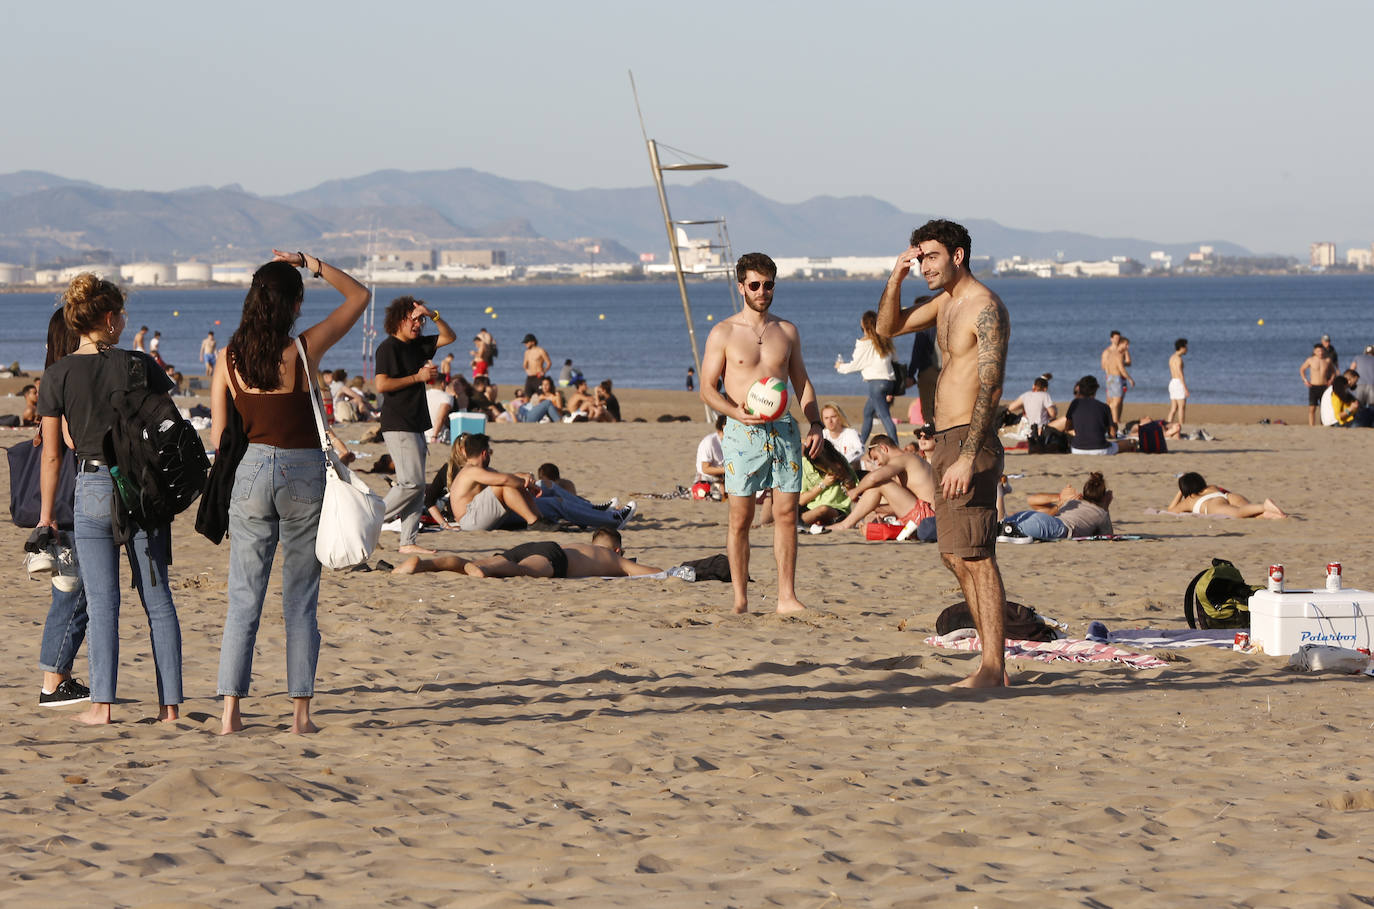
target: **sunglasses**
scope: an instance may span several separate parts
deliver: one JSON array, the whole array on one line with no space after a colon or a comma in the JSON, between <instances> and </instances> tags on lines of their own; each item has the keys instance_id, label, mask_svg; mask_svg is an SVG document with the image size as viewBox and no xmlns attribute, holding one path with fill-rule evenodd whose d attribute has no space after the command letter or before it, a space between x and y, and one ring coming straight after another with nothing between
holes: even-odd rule
<instances>
[{"instance_id":1,"label":"sunglasses","mask_svg":"<svg viewBox=\"0 0 1374 909\"><path fill-rule=\"evenodd\" d=\"M771 280L762 282L756 281L750 282L746 285L750 291L757 292L761 286L764 290L769 291L773 290L775 286L775 282Z\"/></svg>"}]
</instances>

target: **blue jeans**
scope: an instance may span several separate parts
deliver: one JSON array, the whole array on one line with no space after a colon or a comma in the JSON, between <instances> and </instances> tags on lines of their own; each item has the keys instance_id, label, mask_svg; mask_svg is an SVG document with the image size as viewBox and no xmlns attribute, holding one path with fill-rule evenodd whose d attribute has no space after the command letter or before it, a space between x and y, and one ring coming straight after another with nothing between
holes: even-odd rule
<instances>
[{"instance_id":1,"label":"blue jeans","mask_svg":"<svg viewBox=\"0 0 1374 909\"><path fill-rule=\"evenodd\" d=\"M120 549L113 541L110 511L113 486L107 467L99 467L97 472L77 472L74 525L77 556L89 611L88 641L92 703L115 703L119 659ZM130 565L134 583L150 625L152 649L156 672L159 705L176 705L182 702L181 632L168 581L167 568L170 561L170 528L161 528L150 534L138 531L125 550L131 553Z\"/></svg>"},{"instance_id":2,"label":"blue jeans","mask_svg":"<svg viewBox=\"0 0 1374 909\"><path fill-rule=\"evenodd\" d=\"M312 698L321 637L318 630L317 611L321 566L314 552L324 490L324 458L320 449L286 449L255 443L249 445L236 471L229 512L230 559L228 589L229 599L221 650L218 683L219 695L246 696L250 687L255 643L274 555L280 539L282 551L282 601L286 635L288 696Z\"/></svg>"},{"instance_id":3,"label":"blue jeans","mask_svg":"<svg viewBox=\"0 0 1374 909\"><path fill-rule=\"evenodd\" d=\"M1068 534L1067 526L1057 517L1034 510L1026 510L1010 515L1006 520L1015 524L1020 531L1030 537L1040 540L1058 540L1066 538Z\"/></svg>"},{"instance_id":4,"label":"blue jeans","mask_svg":"<svg viewBox=\"0 0 1374 909\"><path fill-rule=\"evenodd\" d=\"M84 586L79 586L75 592L64 592L53 585L50 608L45 621L40 650L39 668L46 672L67 675L71 673L77 652L85 638L88 621L88 611Z\"/></svg>"},{"instance_id":5,"label":"blue jeans","mask_svg":"<svg viewBox=\"0 0 1374 909\"><path fill-rule=\"evenodd\" d=\"M545 400L532 404L523 405L519 411L519 421L536 423L546 416L553 422L559 422L561 418L550 401Z\"/></svg>"},{"instance_id":6,"label":"blue jeans","mask_svg":"<svg viewBox=\"0 0 1374 909\"><path fill-rule=\"evenodd\" d=\"M867 380L868 396L864 404L862 425L859 435L867 443L875 416L880 420L886 432L893 441L897 441L897 430L890 414L889 405L886 398L891 388L891 380Z\"/></svg>"},{"instance_id":7,"label":"blue jeans","mask_svg":"<svg viewBox=\"0 0 1374 909\"><path fill-rule=\"evenodd\" d=\"M391 521L399 518L401 522L400 545L414 545L417 539L421 516L424 511L423 499L426 485L425 466L427 447L423 433L396 431L383 432L383 438L394 463L396 483L388 492L384 500L386 508L385 521Z\"/></svg>"},{"instance_id":8,"label":"blue jeans","mask_svg":"<svg viewBox=\"0 0 1374 909\"><path fill-rule=\"evenodd\" d=\"M614 528L619 524L619 519L610 512L597 509L586 500L561 488L556 484L540 484L543 492L534 502L539 515L546 520L557 521L561 520L578 525L595 528L607 527Z\"/></svg>"}]
</instances>

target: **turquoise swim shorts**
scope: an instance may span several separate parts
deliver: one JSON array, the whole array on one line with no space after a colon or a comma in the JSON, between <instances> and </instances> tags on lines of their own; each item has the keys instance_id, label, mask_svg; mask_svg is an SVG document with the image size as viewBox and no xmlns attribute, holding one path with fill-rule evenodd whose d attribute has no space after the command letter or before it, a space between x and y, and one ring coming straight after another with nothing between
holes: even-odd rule
<instances>
[{"instance_id":1,"label":"turquoise swim shorts","mask_svg":"<svg viewBox=\"0 0 1374 909\"><path fill-rule=\"evenodd\" d=\"M750 495L769 489L777 489L783 492L800 493L802 484L802 451L799 427L790 414L785 414L776 421L752 425L740 423L732 418L727 420L722 443L725 474L725 490L730 495Z\"/></svg>"}]
</instances>

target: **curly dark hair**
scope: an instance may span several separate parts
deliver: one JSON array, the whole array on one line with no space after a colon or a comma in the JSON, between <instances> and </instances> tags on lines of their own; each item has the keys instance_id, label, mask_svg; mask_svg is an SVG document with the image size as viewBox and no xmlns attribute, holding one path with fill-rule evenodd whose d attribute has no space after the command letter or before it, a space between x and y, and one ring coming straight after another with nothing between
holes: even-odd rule
<instances>
[{"instance_id":1,"label":"curly dark hair","mask_svg":"<svg viewBox=\"0 0 1374 909\"><path fill-rule=\"evenodd\" d=\"M242 377L249 387L272 392L282 387L281 370L283 358L304 294L302 277L296 267L280 260L262 265L255 273L244 303L240 324L231 337L226 349L230 364Z\"/></svg>"},{"instance_id":2,"label":"curly dark hair","mask_svg":"<svg viewBox=\"0 0 1374 909\"><path fill-rule=\"evenodd\" d=\"M395 335L402 323L410 314L417 303L423 302L410 295L404 295L394 299L387 307L384 320L384 332L388 335Z\"/></svg>"},{"instance_id":3,"label":"curly dark hair","mask_svg":"<svg viewBox=\"0 0 1374 909\"><path fill-rule=\"evenodd\" d=\"M751 270L770 279L776 279L777 267L773 260L765 254L757 252L752 252L739 257L735 269L738 283L743 283L747 272Z\"/></svg>"},{"instance_id":4,"label":"curly dark hair","mask_svg":"<svg viewBox=\"0 0 1374 909\"><path fill-rule=\"evenodd\" d=\"M933 240L942 244L949 253L952 258L956 249L964 249L964 267L969 267L971 252L971 238L967 230L961 225L953 221L942 219L933 219L912 232L909 244L913 247L926 240Z\"/></svg>"}]
</instances>

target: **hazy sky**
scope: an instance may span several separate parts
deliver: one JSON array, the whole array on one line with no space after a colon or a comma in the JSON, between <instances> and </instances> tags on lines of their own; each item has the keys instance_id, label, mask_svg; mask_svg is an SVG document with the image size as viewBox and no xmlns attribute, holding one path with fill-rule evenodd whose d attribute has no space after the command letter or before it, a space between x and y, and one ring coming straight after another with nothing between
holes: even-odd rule
<instances>
[{"instance_id":1,"label":"hazy sky","mask_svg":"<svg viewBox=\"0 0 1374 909\"><path fill-rule=\"evenodd\" d=\"M0 9L1 173L34 168L119 188L160 190L237 182L253 193L276 194L386 168L413 170L465 167L569 188L641 186L651 181L626 72L633 68L651 138L731 165L723 174L771 198L792 203L820 195L873 195L909 211L1170 242L1217 239L1304 257L1313 239L1362 246L1374 241L1374 183L1371 179L1374 2L986 2L934 3L810 2L392 3L5 3Z\"/></svg>"}]
</instances>

